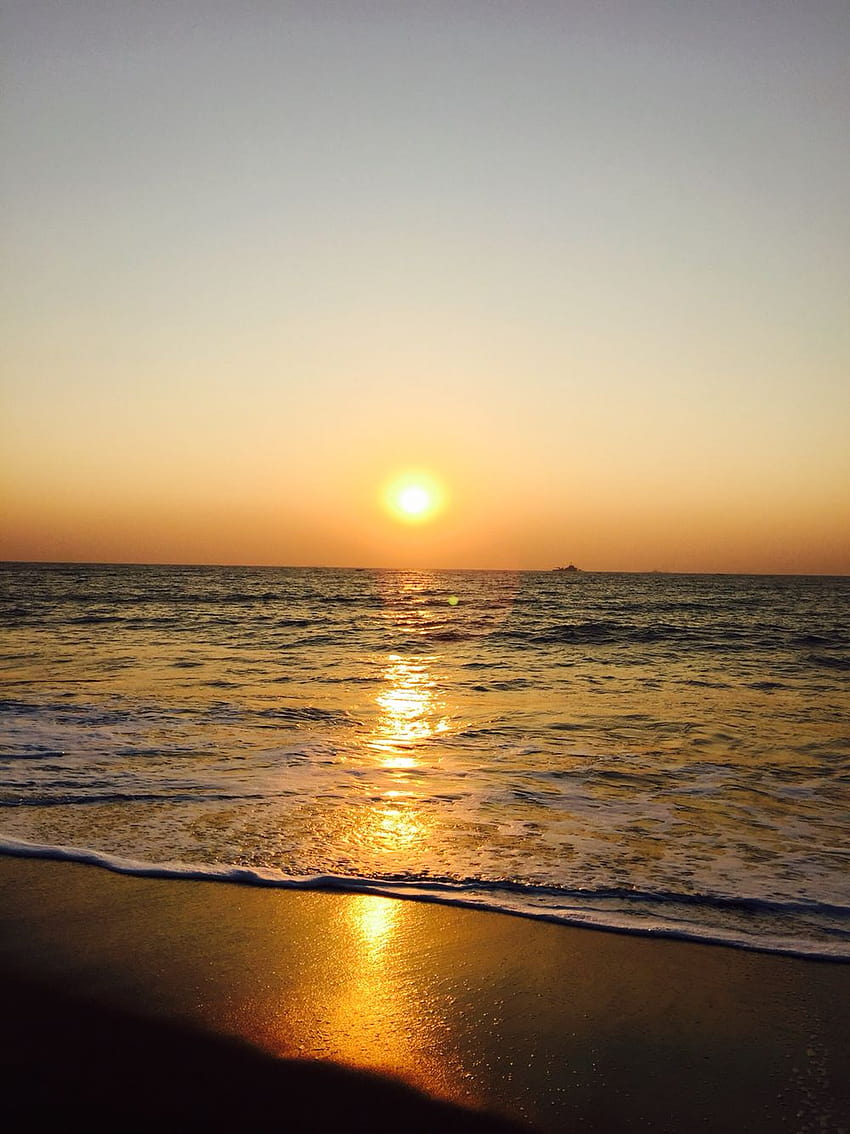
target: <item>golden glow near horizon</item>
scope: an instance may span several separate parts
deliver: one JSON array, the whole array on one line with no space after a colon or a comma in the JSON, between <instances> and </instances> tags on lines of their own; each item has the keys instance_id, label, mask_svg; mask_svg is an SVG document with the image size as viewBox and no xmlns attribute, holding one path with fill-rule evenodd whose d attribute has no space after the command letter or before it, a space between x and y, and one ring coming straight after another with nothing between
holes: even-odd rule
<instances>
[{"instance_id":1,"label":"golden glow near horizon","mask_svg":"<svg viewBox=\"0 0 850 1134\"><path fill-rule=\"evenodd\" d=\"M702 5L618 4L484 6L474 21L462 5L403 5L333 4L316 20L310 4L29 3L13 0L0 45L8 98L5 262L16 285L4 308L0 429L1 558L15 560L537 570L573 562L588 570L850 573L850 406L847 399L846 224L846 4L759 5L758 35L747 4Z\"/></svg>"},{"instance_id":2,"label":"golden glow near horizon","mask_svg":"<svg viewBox=\"0 0 850 1134\"><path fill-rule=\"evenodd\" d=\"M440 481L429 472L420 470L411 470L396 476L383 489L383 503L387 512L394 518L408 524L424 524L436 518L446 506L446 492Z\"/></svg>"}]
</instances>

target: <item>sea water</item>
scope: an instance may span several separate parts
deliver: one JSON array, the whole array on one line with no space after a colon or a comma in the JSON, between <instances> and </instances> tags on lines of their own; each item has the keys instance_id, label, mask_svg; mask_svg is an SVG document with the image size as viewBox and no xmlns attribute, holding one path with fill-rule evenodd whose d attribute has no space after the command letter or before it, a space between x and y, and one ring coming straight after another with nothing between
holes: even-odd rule
<instances>
[{"instance_id":1,"label":"sea water","mask_svg":"<svg viewBox=\"0 0 850 1134\"><path fill-rule=\"evenodd\" d=\"M0 564L2 699L0 703L0 850L74 858L144 873L230 878L250 884L329 887L472 905L571 922L818 956L850 958L850 578L539 573Z\"/></svg>"}]
</instances>

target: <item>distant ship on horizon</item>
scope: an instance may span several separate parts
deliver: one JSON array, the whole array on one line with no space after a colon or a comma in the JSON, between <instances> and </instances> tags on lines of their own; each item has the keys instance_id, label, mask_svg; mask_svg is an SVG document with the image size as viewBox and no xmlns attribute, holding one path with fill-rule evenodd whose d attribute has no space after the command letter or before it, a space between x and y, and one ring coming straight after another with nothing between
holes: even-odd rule
<instances>
[{"instance_id":1,"label":"distant ship on horizon","mask_svg":"<svg viewBox=\"0 0 850 1134\"><path fill-rule=\"evenodd\" d=\"M558 572L562 572L579 573L580 569L576 566L571 563L567 566L563 566L553 569Z\"/></svg>"}]
</instances>

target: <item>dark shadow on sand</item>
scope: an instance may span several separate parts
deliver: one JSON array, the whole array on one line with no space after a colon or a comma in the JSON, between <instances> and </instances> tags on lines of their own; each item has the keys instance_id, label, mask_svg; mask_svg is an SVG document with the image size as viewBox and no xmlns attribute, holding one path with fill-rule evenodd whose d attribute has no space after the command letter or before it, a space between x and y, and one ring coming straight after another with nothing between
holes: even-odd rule
<instances>
[{"instance_id":1,"label":"dark shadow on sand","mask_svg":"<svg viewBox=\"0 0 850 1134\"><path fill-rule=\"evenodd\" d=\"M135 1130L162 1131L289 1131L296 1132L367 1131L376 1134L467 1132L474 1134L520 1134L530 1128L434 1099L401 1083L376 1075L322 1062L275 1059L243 1043L169 1021L149 1019L70 997L52 988L22 980L0 982L4 1018L0 1048L0 1102L6 1131Z\"/></svg>"}]
</instances>

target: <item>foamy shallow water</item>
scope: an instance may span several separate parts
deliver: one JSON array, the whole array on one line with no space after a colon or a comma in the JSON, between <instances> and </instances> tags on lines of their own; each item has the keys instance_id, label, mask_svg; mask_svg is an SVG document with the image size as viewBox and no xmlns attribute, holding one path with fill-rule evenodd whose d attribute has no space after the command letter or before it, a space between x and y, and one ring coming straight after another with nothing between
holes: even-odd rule
<instances>
[{"instance_id":1,"label":"foamy shallow water","mask_svg":"<svg viewBox=\"0 0 850 1134\"><path fill-rule=\"evenodd\" d=\"M850 644L846 617L850 579L398 572L5 565L0 572L5 611L2 661L6 697L0 707L0 830L10 851L22 840L57 856L93 852L112 865L130 860L152 869L270 884L344 887L475 905L561 920L825 956L850 957L847 817L850 812Z\"/></svg>"}]
</instances>

